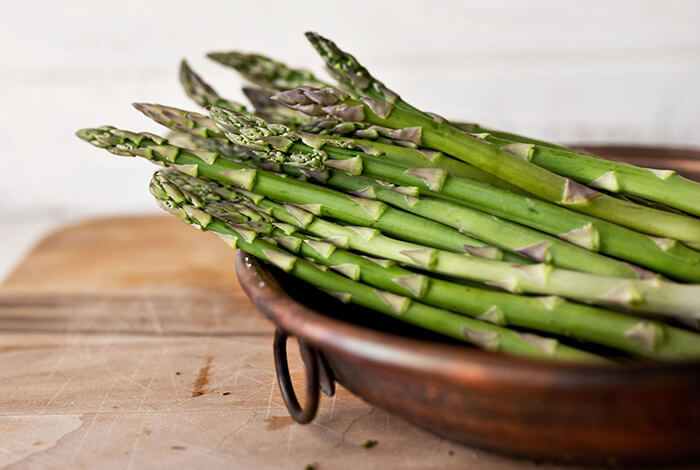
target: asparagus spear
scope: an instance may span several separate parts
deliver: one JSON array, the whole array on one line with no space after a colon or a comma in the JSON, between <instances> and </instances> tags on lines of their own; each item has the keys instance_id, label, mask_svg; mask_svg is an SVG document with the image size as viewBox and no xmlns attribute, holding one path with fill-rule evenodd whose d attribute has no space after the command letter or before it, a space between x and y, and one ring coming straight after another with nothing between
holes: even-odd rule
<instances>
[{"instance_id":1,"label":"asparagus spear","mask_svg":"<svg viewBox=\"0 0 700 470\"><path fill-rule=\"evenodd\" d=\"M572 303L558 297L532 297L516 295L458 284L409 271L385 260L367 258L301 233L299 221L288 213L283 206L256 194L245 194L207 179L194 178L172 170L159 171L161 184L176 188L190 199L199 202L198 208L213 216L239 223L245 213L250 229L270 236L280 245L296 254L378 288L415 299L428 304L498 324L537 330L604 345L651 358L679 358L700 356L700 335L652 321L589 306Z\"/></svg>"},{"instance_id":2,"label":"asparagus spear","mask_svg":"<svg viewBox=\"0 0 700 470\"><path fill-rule=\"evenodd\" d=\"M312 264L290 253L260 236L248 226L224 221L201 210L196 202L189 200L183 192L173 190L167 179L156 173L151 184L151 191L163 209L200 229L213 232L234 248L239 248L347 302L352 302L391 316L398 319L489 350L534 357L581 361L603 362L602 358L564 345L555 340L528 334L517 333L501 326L469 318L417 302L407 297L376 289L330 271L322 271ZM242 214L239 219L246 219Z\"/></svg>"},{"instance_id":3,"label":"asparagus spear","mask_svg":"<svg viewBox=\"0 0 700 470\"><path fill-rule=\"evenodd\" d=\"M236 51L216 52L208 53L207 57L225 66L233 68L247 80L260 87L272 90L282 90L295 88L302 85L323 86L328 86L328 84L318 79L309 71L302 69L294 69L282 63L259 54L249 54Z\"/></svg>"},{"instance_id":4,"label":"asparagus spear","mask_svg":"<svg viewBox=\"0 0 700 470\"><path fill-rule=\"evenodd\" d=\"M602 276L560 269L547 264L519 265L447 251L385 237L376 227L383 226L398 233L405 239L421 239L427 244L435 244L435 240L425 234L420 218L375 201L352 197L330 190L276 175L221 158L216 154L188 151L168 144L165 139L146 133L135 133L106 126L95 129L84 129L76 133L80 138L96 146L121 156L139 156L167 166L173 166L188 174L199 175L301 206L288 206L288 212L308 221L308 211L359 223L361 227L349 228L340 236L359 243L374 241L368 249L381 251L379 256L395 260L417 268L442 274L487 283L514 292L527 292L559 295L573 299L658 314L694 318L700 317L697 304L700 293L700 285L681 285L654 278L640 281ZM406 222L416 218L420 225Z\"/></svg>"},{"instance_id":5,"label":"asparagus spear","mask_svg":"<svg viewBox=\"0 0 700 470\"><path fill-rule=\"evenodd\" d=\"M501 149L519 149L523 156L534 164L593 187L615 193L629 194L654 201L700 217L700 184L682 177L674 171L642 168L627 164L585 155L564 149L557 149L526 143L516 143L487 134L479 134L482 139Z\"/></svg>"},{"instance_id":6,"label":"asparagus spear","mask_svg":"<svg viewBox=\"0 0 700 470\"><path fill-rule=\"evenodd\" d=\"M451 126L400 108L387 101L366 97L358 100L337 89L302 87L278 93L271 98L280 103L313 116L330 116L346 121L363 121L395 129L414 128L416 143L444 152L509 182L543 199L560 205L653 235L694 242L700 241L700 220L639 205L600 193L570 179L555 174L528 161L521 148L511 149L512 153L500 149Z\"/></svg>"},{"instance_id":7,"label":"asparagus spear","mask_svg":"<svg viewBox=\"0 0 700 470\"><path fill-rule=\"evenodd\" d=\"M482 126L476 123L453 122L452 124L462 130L472 134L481 134L485 133L499 139L507 141L510 143L524 143L537 145L543 147L575 152L583 155L587 155L586 153L569 147L512 133L494 129Z\"/></svg>"},{"instance_id":8,"label":"asparagus spear","mask_svg":"<svg viewBox=\"0 0 700 470\"><path fill-rule=\"evenodd\" d=\"M285 107L281 106L270 99L271 93L262 88L252 87L243 87L243 92L253 106L256 114L262 117L269 122L284 124L293 127L298 128L307 124L312 119L302 113L297 112Z\"/></svg>"},{"instance_id":9,"label":"asparagus spear","mask_svg":"<svg viewBox=\"0 0 700 470\"><path fill-rule=\"evenodd\" d=\"M700 254L674 241L652 237L541 201L451 176L440 170L401 167L385 162L380 158L352 150L353 142L295 132L283 127L270 128L263 120L250 115L212 107L211 111L217 124L227 131L228 137L244 146L252 146L259 157L268 158L266 151L277 161L303 166L308 164L317 169L329 166L410 187L418 187L422 194L452 197L468 204L473 208L552 234L590 250L600 251L644 266L682 280L700 281ZM453 209L443 205L445 212L425 209L421 215L449 224L504 248L526 252L553 246L552 239L542 235L540 242L520 245L525 239L512 240L513 233L501 232L479 220L477 212L469 216L469 209ZM590 255L588 263L579 263L581 254L573 259L571 250L567 250L567 254L561 253L555 264L609 274L610 264ZM420 199L406 198L400 207L418 211ZM265 142L257 136L276 137L276 141ZM376 148L361 144L363 150L372 152ZM620 269L631 271L629 267L620 267L615 275L622 275ZM462 225L470 220L469 228ZM451 216L458 213L461 219Z\"/></svg>"},{"instance_id":10,"label":"asparagus spear","mask_svg":"<svg viewBox=\"0 0 700 470\"><path fill-rule=\"evenodd\" d=\"M356 147L373 149L369 153L379 153L383 158L402 165L417 168L439 168L454 176L465 178L484 183L519 194L528 195L525 191L475 167L450 157L440 152L414 148L415 144L402 138L410 138L411 132L368 126L363 123L351 123L334 120L315 119L301 127L301 131L336 137L342 136L345 142L353 142Z\"/></svg>"},{"instance_id":11,"label":"asparagus spear","mask_svg":"<svg viewBox=\"0 0 700 470\"><path fill-rule=\"evenodd\" d=\"M214 105L233 110L245 110L244 106L238 103L224 99L207 83L197 74L191 68L185 60L182 60L180 65L179 76L180 81L187 95L197 103L205 108Z\"/></svg>"}]
</instances>

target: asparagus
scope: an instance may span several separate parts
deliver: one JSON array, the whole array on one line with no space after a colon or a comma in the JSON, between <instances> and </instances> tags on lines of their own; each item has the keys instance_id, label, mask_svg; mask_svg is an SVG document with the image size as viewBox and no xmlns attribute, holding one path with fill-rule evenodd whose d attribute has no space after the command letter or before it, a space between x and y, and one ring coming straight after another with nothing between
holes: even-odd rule
<instances>
[{"instance_id":1,"label":"asparagus","mask_svg":"<svg viewBox=\"0 0 700 470\"><path fill-rule=\"evenodd\" d=\"M354 142L295 132L283 127L270 128L263 120L250 115L212 107L212 113L217 124L227 131L227 136L243 146L252 146L259 156L302 166L309 165L316 169L329 166L409 187L417 187L422 194L452 197L468 203L471 207L557 236L589 250L600 251L639 264L679 279L696 282L700 280L700 254L675 241L650 237L625 228L544 202L466 180L452 177L439 170L400 167L383 161L377 157L352 150ZM512 233L502 232L488 225L473 211L470 219L469 209L457 209L443 204L444 212L426 209L421 215L449 224L504 248L524 252L553 247L553 238L541 235L540 242L534 243L534 234L528 235L533 243L520 245L525 239L515 240ZM572 258L572 249L567 249L554 264L608 274L608 269L617 269L616 275L631 275L631 268L619 264L615 267L601 257L596 259L592 254L587 258L589 262L579 264L582 254ZM400 206L416 211L421 210L413 193ZM360 145L361 149L370 152L377 148ZM460 213L461 219L451 217L454 212ZM468 228L462 224L472 220ZM525 230L517 229L524 237Z\"/></svg>"},{"instance_id":2,"label":"asparagus","mask_svg":"<svg viewBox=\"0 0 700 470\"><path fill-rule=\"evenodd\" d=\"M700 243L694 243L690 242L686 243L688 247L689 247L694 250L700 250Z\"/></svg>"},{"instance_id":3,"label":"asparagus","mask_svg":"<svg viewBox=\"0 0 700 470\"><path fill-rule=\"evenodd\" d=\"M216 52L208 53L207 57L223 65L234 69L238 72L247 80L260 87L272 90L283 90L296 88L301 85L328 86L328 84L318 79L309 71L301 69L294 69L282 63L259 54L249 54L236 51Z\"/></svg>"},{"instance_id":4,"label":"asparagus","mask_svg":"<svg viewBox=\"0 0 700 470\"><path fill-rule=\"evenodd\" d=\"M243 92L253 106L256 114L262 117L269 122L284 124L293 127L298 128L307 124L311 119L302 113L297 112L285 107L281 106L270 99L271 93L261 88L251 87L243 87Z\"/></svg>"},{"instance_id":5,"label":"asparagus","mask_svg":"<svg viewBox=\"0 0 700 470\"><path fill-rule=\"evenodd\" d=\"M433 113L424 112L406 102L398 94L372 75L354 56L342 50L332 41L314 32L306 32L306 37L325 62L328 70L335 79L351 92L358 96L366 96L385 101L391 103L400 109L418 114L427 118L443 122L447 120ZM493 129L486 129L473 123L452 123L456 126L469 132L488 132L500 138L512 140L516 142L524 142L557 148L566 148L557 145L534 139ZM320 87L327 86L310 83L300 83L296 86L287 88L288 89L304 86Z\"/></svg>"},{"instance_id":6,"label":"asparagus","mask_svg":"<svg viewBox=\"0 0 700 470\"><path fill-rule=\"evenodd\" d=\"M525 154L532 163L558 174L595 187L609 191L630 194L665 204L685 211L695 215L700 215L700 185L679 175L672 171L641 168L626 164L613 162L580 152L573 149L543 141L480 126L476 124L453 124L457 127L471 134L485 134L491 137L486 139L500 148L507 146ZM305 35L324 60L334 77L341 83L360 96L367 96L392 103L399 109L413 112L444 123L445 120L430 113L425 113L405 102L402 98L371 75L368 70L359 63L355 57L343 51L333 42L315 33L310 32Z\"/></svg>"},{"instance_id":7,"label":"asparagus","mask_svg":"<svg viewBox=\"0 0 700 470\"><path fill-rule=\"evenodd\" d=\"M213 232L234 248L239 248L347 302L352 302L415 325L489 350L532 357L579 361L602 362L603 358L562 344L555 340L509 330L501 326L469 318L417 302L407 297L376 289L333 272L321 270L309 262L294 255L262 237L245 225L228 223L201 210L194 201L188 200L182 192L174 191L168 181L157 173L152 180L151 191L163 209L200 229Z\"/></svg>"},{"instance_id":8,"label":"asparagus","mask_svg":"<svg viewBox=\"0 0 700 470\"><path fill-rule=\"evenodd\" d=\"M248 81L264 89L279 91L292 89L302 86L308 86L323 87L332 85L320 79L309 71L301 69L294 69L281 62L259 54L248 54L236 51L227 52L211 53L207 56L223 65L235 69ZM524 142L563 149L570 149L550 143L497 130L485 128L473 123L454 123L468 132L478 133L487 132L495 136L515 142ZM345 86L359 95L365 94L365 90L357 88L354 83L345 79L346 75L337 73L331 68L331 73ZM330 41L314 33L307 33L307 36L317 49L325 47L320 44L324 42L331 43L337 50L337 46ZM377 81L366 69L362 68L369 80ZM421 111L407 104L405 109L420 113ZM272 109L268 105L260 108L268 112ZM270 121L276 122L269 114L265 118ZM263 90L258 89L256 98L262 97L258 92ZM259 108L255 105L257 113ZM428 113L424 114L434 117Z\"/></svg>"},{"instance_id":9,"label":"asparagus","mask_svg":"<svg viewBox=\"0 0 700 470\"><path fill-rule=\"evenodd\" d=\"M302 86L310 86L323 87L331 85L317 78L310 71L293 69L283 63L259 54L247 54L234 51L223 53L211 53L207 56L224 65L235 69L247 80L261 88L244 87L244 92L254 106L256 113L270 122L278 122L295 126L306 124L309 119L301 118L298 113L289 116L290 109L283 107L269 99L271 93L265 90L279 91L292 89ZM458 167L462 170L467 167L466 171L472 175L476 172L480 173L478 180L483 181L488 179L490 183L506 189L518 191L518 188L475 168L458 161L443 157L442 162L448 162L448 167ZM287 113L279 109L286 109Z\"/></svg>"},{"instance_id":10,"label":"asparagus","mask_svg":"<svg viewBox=\"0 0 700 470\"><path fill-rule=\"evenodd\" d=\"M365 148L376 155L381 155L384 159L410 167L417 168L441 168L453 175L484 183L513 192L522 193L520 189L498 179L487 173L437 152L423 151L374 141L344 137L343 141L359 149ZM133 103L135 108L160 124L179 132L185 132L201 137L221 139L227 139L223 133L209 116L199 113L163 105L148 103ZM278 114L272 115L273 120L265 119L266 113L255 112L265 121L277 124L288 124L293 118ZM374 129L363 129L362 135L369 138ZM316 130L313 126L304 128L310 130ZM234 112L246 113L242 109ZM252 100L260 100L259 96ZM260 107L265 106L259 101ZM251 91L251 96L257 93ZM331 123L326 120L326 125ZM298 127L293 125L288 127Z\"/></svg>"},{"instance_id":11,"label":"asparagus","mask_svg":"<svg viewBox=\"0 0 700 470\"><path fill-rule=\"evenodd\" d=\"M534 164L593 187L615 193L629 194L654 201L700 217L700 184L682 177L672 170L663 170L642 168L627 164L585 155L564 149L556 149L533 144L517 143L486 134L480 134L481 138L499 148L518 148L526 158Z\"/></svg>"},{"instance_id":12,"label":"asparagus","mask_svg":"<svg viewBox=\"0 0 700 470\"><path fill-rule=\"evenodd\" d=\"M163 105L159 105L147 103L133 103L134 108L141 112L153 120L173 130L190 134L202 138L212 138L221 140L225 140L225 136L221 134L213 120L208 116L203 114L192 112L184 112L178 108Z\"/></svg>"},{"instance_id":13,"label":"asparagus","mask_svg":"<svg viewBox=\"0 0 700 470\"><path fill-rule=\"evenodd\" d=\"M224 65L235 69L247 80L261 88L243 88L246 95L253 104L257 114L270 122L280 122L285 124L300 125L306 124L309 119L300 118L297 114L290 116L278 108L290 110L269 99L270 94L269 90L277 91L290 90L302 86L326 87L331 85L318 78L309 71L294 69L283 63L259 54L247 54L234 51L223 53L211 53L207 56ZM509 184L485 172L459 161L443 156L432 164L445 164L445 170L458 175L466 173L471 178L513 191L519 192L519 188ZM346 85L351 86L351 84L342 82Z\"/></svg>"},{"instance_id":14,"label":"asparagus","mask_svg":"<svg viewBox=\"0 0 700 470\"><path fill-rule=\"evenodd\" d=\"M540 166L550 165L553 171L574 178L578 178L574 173L568 174L567 162L579 159L574 165L580 165L584 160L590 164L578 173L586 175L588 179L579 181L612 192L620 193L620 197L625 197L632 202L679 213L681 209L689 213L699 212L696 202L699 197L693 193L698 184L682 177L670 170L657 170L637 167L627 164L608 160L592 155L574 154L572 149L560 148L552 148L499 138L487 133L471 133L474 137L484 140L502 149L521 149L526 156ZM341 135L358 144L368 147L383 147L406 153L412 152L424 155L424 160L431 162L424 166L441 168L452 175L484 182L494 186L524 195L528 193L472 166L438 152L418 149L415 143L402 138L413 138L410 128L397 130L355 122L342 122L337 120L318 118L303 125L300 130L330 136ZM680 192L668 195L663 178L675 178ZM402 159L410 162L410 155L395 156L392 160ZM650 188L645 192L649 200L643 199L645 188ZM389 157L388 151L382 156ZM554 166L561 167L561 171Z\"/></svg>"},{"instance_id":15,"label":"asparagus","mask_svg":"<svg viewBox=\"0 0 700 470\"><path fill-rule=\"evenodd\" d=\"M524 143L537 145L543 147L551 148L573 152L585 155L585 152L568 147L541 140L482 126L476 123L452 122L453 125L471 134L488 134L495 137L509 142L510 143Z\"/></svg>"},{"instance_id":16,"label":"asparagus","mask_svg":"<svg viewBox=\"0 0 700 470\"><path fill-rule=\"evenodd\" d=\"M173 145L179 147L198 151L202 151L218 153L222 157L231 159L237 161L250 161L250 155L244 150L230 143L227 139L209 138L202 138L187 132L172 131L166 135L166 139Z\"/></svg>"},{"instance_id":17,"label":"asparagus","mask_svg":"<svg viewBox=\"0 0 700 470\"><path fill-rule=\"evenodd\" d=\"M208 57L225 66L235 69L248 81L264 89L278 91L288 90L303 86L325 87L331 84L315 76L312 72L301 69L294 69L281 62L259 54L248 54L236 51L229 52L209 53ZM329 71L341 84L360 96L372 92L371 87L360 88L355 81L347 79L348 75L355 76L359 74L363 75L375 84L380 84L367 70L358 63L356 59L348 54L359 69L355 72L342 72L336 71L335 67L329 67ZM478 133L487 132L495 136L515 142L524 142L564 149L568 148L550 143L493 129L488 129L473 123L456 123L459 127L464 129L468 132ZM330 41L314 33L307 33L307 37L323 57L327 55L322 51L326 48L334 48L340 52L336 45ZM389 91L389 96L397 96L397 106L403 106L407 110L421 113L421 111L407 104L393 92ZM386 95L374 96L383 99L388 99ZM422 113L430 117L436 117L428 113ZM387 89L382 83L379 88Z\"/></svg>"},{"instance_id":18,"label":"asparagus","mask_svg":"<svg viewBox=\"0 0 700 470\"><path fill-rule=\"evenodd\" d=\"M517 147L510 153L480 140L441 120L437 120L425 113L417 113L415 108L407 109L405 102L379 82L367 78L368 73L352 57L342 52L329 41L324 41L324 47L317 47L332 70L343 76L357 88L365 90L366 96L359 100L339 90L304 87L279 93L274 96L280 103L314 116L330 115L343 120L359 121L366 120L371 123L396 129L414 127L420 143L458 158L511 183L543 199L559 204L573 207L577 210L653 235L688 241L700 242L700 220L641 206L600 193L570 179L555 174L528 161L522 154L522 148ZM309 37L319 37L310 32Z\"/></svg>"},{"instance_id":19,"label":"asparagus","mask_svg":"<svg viewBox=\"0 0 700 470\"><path fill-rule=\"evenodd\" d=\"M248 189L258 188L259 192L277 199L282 198L287 202L299 205L320 214L354 224L376 228L406 239L424 243L433 247L458 252L462 258L469 248L486 246L483 242L470 237L442 224L398 210L378 201L367 200L308 183L281 176L221 157L218 153L185 149L168 144L167 140L149 133L135 133L106 126L98 129L84 129L77 134L85 140L118 155L139 156L178 168L183 172L194 175L201 174L220 181L229 182L234 180ZM501 258L503 253L499 249L491 247L484 255Z\"/></svg>"},{"instance_id":20,"label":"asparagus","mask_svg":"<svg viewBox=\"0 0 700 470\"><path fill-rule=\"evenodd\" d=\"M187 95L191 98L198 104L206 108L210 106L214 105L233 110L245 110L244 106L238 103L224 99L207 83L196 73L194 72L186 61L182 60L180 65L179 76L180 81Z\"/></svg>"},{"instance_id":21,"label":"asparagus","mask_svg":"<svg viewBox=\"0 0 700 470\"><path fill-rule=\"evenodd\" d=\"M300 131L332 136L342 136L344 142L353 143L356 147L370 149L369 153L379 154L385 159L406 166L417 168L439 168L451 175L484 183L519 194L528 194L519 188L461 161L449 157L441 152L412 148L415 144L402 138L410 138L410 132L406 133L402 130L395 130L363 125L363 123L352 123L330 120L316 119L301 127Z\"/></svg>"},{"instance_id":22,"label":"asparagus","mask_svg":"<svg viewBox=\"0 0 700 470\"><path fill-rule=\"evenodd\" d=\"M404 210L448 225L495 246L524 255L537 262L548 262L561 267L612 276L639 278L638 272L626 263L608 258L572 244L513 223L498 219L479 211L435 198L419 197L417 187L397 187L369 178L358 178L339 171L324 167L324 184L390 204ZM259 135L268 136L276 134L263 121L251 115L212 109L216 122L227 131L227 135L243 146L251 147L258 158L280 160L286 158L289 164L303 165L303 155L309 155L315 170L322 164L315 156L318 151L302 143L292 144L286 152L282 146L273 147L261 139L255 139ZM365 166L349 160L327 160L325 164L352 171L356 174L362 173ZM287 129L277 135L300 143L303 138ZM321 139L322 147L331 155L334 140Z\"/></svg>"},{"instance_id":23,"label":"asparagus","mask_svg":"<svg viewBox=\"0 0 700 470\"><path fill-rule=\"evenodd\" d=\"M506 192L494 192L487 188L457 179L445 178L442 192L457 197L469 195L473 207L557 235L563 235L589 249L595 249L645 266L682 280L696 281L700 279L700 253L672 241L655 239L603 221L592 219L540 201L514 197ZM547 253L541 253L541 249L551 250L552 243L546 236L542 236L543 245L533 242L528 245L522 237L519 242L508 233L493 225L493 220L478 219L480 211L475 214L477 218L472 229L466 229L465 221L450 217L453 209L446 211L426 210L422 215L467 231L473 230L472 235L486 239L499 246L522 253L532 252L545 256L545 260L557 265L604 274L623 276L632 274L632 268L620 265L612 266L612 261L593 263L579 262L580 256L571 256L569 247L552 259ZM139 104L138 108L161 124L180 130L188 130L197 135L204 133L223 137L210 119L200 114L155 105ZM370 156L362 155L366 163L359 169L375 171L374 175L401 184L424 186L425 192L433 194L428 188L433 187L415 176L409 175L379 161L372 161ZM406 160L410 163L421 163L416 150L399 148L365 141L360 147L375 154L383 152L388 146L396 162ZM330 148L329 156L346 159L356 156L344 149ZM273 132L269 127L248 129L247 134L269 134ZM414 205L416 198L404 198L399 207L404 208ZM223 125L237 114L219 112ZM315 139L316 144L326 142L331 146L338 143L337 139L321 140ZM265 123L257 119L248 119L251 125L262 127ZM295 144L298 157L309 148ZM358 141L344 140L340 144L345 147L355 145ZM340 183L340 177L331 177L328 184ZM284 129L289 138L299 140L288 129ZM279 161L280 152L275 150L273 156ZM577 239L570 234L587 235ZM311 163L318 165L319 161L314 158ZM515 228L522 233L522 228L516 224ZM392 200L396 202L396 195L390 194ZM328 172L316 173L327 177ZM301 160L297 158L294 164L301 164ZM346 190L354 190L346 186L340 188ZM508 211L498 210L503 207L508 207ZM579 233L575 227L584 227ZM492 239L495 234L500 240ZM405 155L411 151L415 155Z\"/></svg>"},{"instance_id":24,"label":"asparagus","mask_svg":"<svg viewBox=\"0 0 700 470\"><path fill-rule=\"evenodd\" d=\"M196 137L209 136L215 138L218 146L221 139L225 139L224 134L217 134L219 130L210 118L198 113L190 112L167 106L144 103L135 103L134 107L159 123L171 129L181 132L187 132L192 134ZM471 238L462 240L464 250L475 255L504 259L520 263L526 262L526 258L515 255L505 254L491 246L485 246L481 241ZM635 275L634 270L624 265L609 260L598 263L602 265L600 273L612 275ZM276 151L266 160L273 165L280 163L279 159L281 155ZM326 180L329 172L312 172L307 175ZM211 144L204 142L202 146L207 150L217 151ZM197 142L186 142L184 147L189 148L198 147ZM235 158L236 149L228 149L226 156ZM331 178L330 183L341 180L341 176L337 174L336 178ZM517 245L525 249L522 253L527 253L529 245ZM484 222L493 226L493 221L489 220ZM305 177L296 172L294 176ZM262 132L268 133L273 132L267 129ZM591 269L595 270L597 265L594 265ZM274 168L278 171L283 168ZM257 132L253 128L251 132ZM284 171L290 171L286 167ZM517 247L513 251L517 253ZM574 257L577 261L580 257ZM453 220L448 218L449 223Z\"/></svg>"},{"instance_id":25,"label":"asparagus","mask_svg":"<svg viewBox=\"0 0 700 470\"><path fill-rule=\"evenodd\" d=\"M302 233L298 220L289 214L284 207L257 194L245 194L212 181L188 176L172 170L159 172L161 184L176 188L191 200L198 201L198 208L213 216L239 223L246 218L250 229L270 237L282 246L296 254L378 288L415 299L424 303L498 324L542 331L553 334L568 336L583 341L600 344L651 358L672 358L695 357L700 356L700 335L652 321L589 306L572 303L558 297L527 297L462 285L414 273L387 261L364 257Z\"/></svg>"},{"instance_id":26,"label":"asparagus","mask_svg":"<svg viewBox=\"0 0 700 470\"><path fill-rule=\"evenodd\" d=\"M545 261L561 267L606 275L626 277L638 277L637 270L625 263L598 255L559 239L489 216L482 212L431 198L418 198L414 192L415 188L396 188L386 189L386 183L366 179L348 178L338 171L318 173L324 177L322 183L366 197L370 196L399 208L453 227L492 245L524 255L537 262ZM165 126L179 130L190 131L196 135L204 134L217 135L213 129L213 122L202 115L164 106L139 103L135 107ZM244 133L249 135L274 133L267 127L261 128L262 121L247 118L239 119L235 113L219 113L222 123L238 134L238 129L229 123L236 118L241 126L245 122L249 123ZM266 148L271 154L257 152L262 159L271 158L276 162L284 154L260 141L254 141L255 149ZM490 254L492 247L467 247L472 254L481 255ZM310 152L313 164L318 165L314 150L298 145L302 152ZM416 153L415 159L423 155L418 151L394 147L399 153L403 151ZM504 259L522 263L523 260L504 255ZM294 164L301 164L299 158L287 157ZM285 134L297 140L299 139L288 130ZM285 172L293 171L287 166Z\"/></svg>"},{"instance_id":27,"label":"asparagus","mask_svg":"<svg viewBox=\"0 0 700 470\"><path fill-rule=\"evenodd\" d=\"M334 217L360 225L341 234L343 240L360 244L373 241L369 249L381 256L424 270L444 275L482 282L517 293L526 292L559 295L573 299L662 315L699 318L697 299L700 294L700 285L682 285L653 278L640 281L564 270L545 264L519 265L442 250L383 236L378 228L384 227L405 239L417 239L433 246L438 243L427 233L428 221L375 201L349 196L221 158L217 154L189 151L171 145L163 138L147 133L136 133L106 126L99 128L81 130L76 134L83 140L120 156L139 156L157 163L175 167L187 174L199 175L296 205L289 205L288 212L308 222L310 213ZM453 235L462 235L449 228Z\"/></svg>"}]
</instances>

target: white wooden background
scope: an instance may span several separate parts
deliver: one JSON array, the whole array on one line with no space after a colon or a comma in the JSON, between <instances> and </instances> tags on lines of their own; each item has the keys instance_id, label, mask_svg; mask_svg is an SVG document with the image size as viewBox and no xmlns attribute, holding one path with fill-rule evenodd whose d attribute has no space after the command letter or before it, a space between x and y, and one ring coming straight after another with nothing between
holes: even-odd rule
<instances>
[{"instance_id":1,"label":"white wooden background","mask_svg":"<svg viewBox=\"0 0 700 470\"><path fill-rule=\"evenodd\" d=\"M207 1L18 1L1 0L0 15L0 279L44 230L57 224L89 216L156 211L146 188L152 167L135 159L120 159L82 143L73 134L78 128L108 123L132 129L158 130L129 106L132 101L149 101L192 107L178 85L175 69L183 56L225 96L240 98L238 76L203 57L206 51L232 49L258 51L321 72L321 63L301 33L313 29L336 40L411 102L450 117L458 117L559 141L664 143L700 147L700 2L693 0L589 0L582 2L549 0L391 1Z\"/></svg>"}]
</instances>

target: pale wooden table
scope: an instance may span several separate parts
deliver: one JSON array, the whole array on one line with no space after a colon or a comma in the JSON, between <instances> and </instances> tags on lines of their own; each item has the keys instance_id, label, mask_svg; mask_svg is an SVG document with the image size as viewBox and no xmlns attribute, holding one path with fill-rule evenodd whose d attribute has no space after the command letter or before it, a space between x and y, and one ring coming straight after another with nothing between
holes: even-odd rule
<instances>
[{"instance_id":1,"label":"pale wooden table","mask_svg":"<svg viewBox=\"0 0 700 470\"><path fill-rule=\"evenodd\" d=\"M155 217L136 219L107 219L69 227L46 237L0 287L0 467L16 469L45 468L192 468L301 469L316 461L318 470L351 468L366 469L395 468L556 469L560 467L507 458L449 442L368 405L339 387L335 398L323 397L317 418L307 426L295 425L288 416L275 383L271 351L272 325L254 309L236 283L233 251L213 237L199 233L173 218ZM290 365L295 383L303 383L303 371L298 355L290 347ZM379 443L369 450L361 446L369 438Z\"/></svg>"}]
</instances>

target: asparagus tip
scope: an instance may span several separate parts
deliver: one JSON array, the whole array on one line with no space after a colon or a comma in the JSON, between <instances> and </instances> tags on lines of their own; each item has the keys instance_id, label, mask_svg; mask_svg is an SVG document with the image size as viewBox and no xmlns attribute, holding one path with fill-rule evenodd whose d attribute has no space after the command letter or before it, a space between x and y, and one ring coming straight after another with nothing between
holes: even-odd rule
<instances>
[{"instance_id":1,"label":"asparagus tip","mask_svg":"<svg viewBox=\"0 0 700 470\"><path fill-rule=\"evenodd\" d=\"M87 128L83 128L74 133L77 137L85 141L90 141L91 129Z\"/></svg>"},{"instance_id":2,"label":"asparagus tip","mask_svg":"<svg viewBox=\"0 0 700 470\"><path fill-rule=\"evenodd\" d=\"M226 64L226 61L224 59L228 57L232 58L236 56L235 53L231 52L227 53L221 52L210 52L206 54L206 57L214 61L222 64Z\"/></svg>"}]
</instances>

